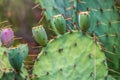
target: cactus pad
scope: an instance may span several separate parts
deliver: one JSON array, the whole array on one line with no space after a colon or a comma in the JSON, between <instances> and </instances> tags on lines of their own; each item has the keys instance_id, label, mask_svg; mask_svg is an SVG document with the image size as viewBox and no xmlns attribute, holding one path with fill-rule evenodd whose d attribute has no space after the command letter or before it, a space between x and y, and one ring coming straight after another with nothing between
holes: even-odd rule
<instances>
[{"instance_id":1,"label":"cactus pad","mask_svg":"<svg viewBox=\"0 0 120 80\"><path fill-rule=\"evenodd\" d=\"M14 70L9 63L8 58L7 49L3 47L0 47L0 80L29 80L29 77L27 71L24 67L23 65L20 72L18 72L14 71ZM1 46L1 42L0 44Z\"/></svg>"},{"instance_id":2,"label":"cactus pad","mask_svg":"<svg viewBox=\"0 0 120 80\"><path fill-rule=\"evenodd\" d=\"M8 51L8 58L11 65L16 71L20 71L20 69L21 69L24 58L27 57L28 51L28 47L27 47L25 43L25 45L23 44L19 45L17 47L9 48Z\"/></svg>"},{"instance_id":3,"label":"cactus pad","mask_svg":"<svg viewBox=\"0 0 120 80\"><path fill-rule=\"evenodd\" d=\"M107 66L105 61L106 59L103 52L102 53L101 49L99 45L96 45L100 43L95 44L94 40L89 36L85 36L85 34L81 34L81 32L77 31L72 31L74 32L67 33L61 36L59 36L53 40L51 40L45 48L43 48L36 61L33 70L33 75L34 79L32 80L89 80L104 80L104 79L107 74Z\"/></svg>"}]
</instances>

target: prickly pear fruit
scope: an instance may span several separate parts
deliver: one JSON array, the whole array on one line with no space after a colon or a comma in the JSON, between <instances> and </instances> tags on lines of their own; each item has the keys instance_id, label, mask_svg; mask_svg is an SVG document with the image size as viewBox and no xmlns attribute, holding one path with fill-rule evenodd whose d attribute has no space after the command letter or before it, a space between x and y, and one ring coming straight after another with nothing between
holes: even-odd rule
<instances>
[{"instance_id":1,"label":"prickly pear fruit","mask_svg":"<svg viewBox=\"0 0 120 80\"><path fill-rule=\"evenodd\" d=\"M58 32L58 33L63 34L66 32L66 22L62 14L60 14L53 16L53 18L54 24Z\"/></svg>"},{"instance_id":2,"label":"prickly pear fruit","mask_svg":"<svg viewBox=\"0 0 120 80\"><path fill-rule=\"evenodd\" d=\"M79 20L79 25L81 29L81 30L86 31L89 27L90 24L89 19L89 12L81 12L77 15L79 15L78 22Z\"/></svg>"},{"instance_id":3,"label":"prickly pear fruit","mask_svg":"<svg viewBox=\"0 0 120 80\"><path fill-rule=\"evenodd\" d=\"M1 33L1 37L0 35L1 39L2 45L8 48L9 47L13 44L14 40L14 33L12 29L13 28L6 28L2 29Z\"/></svg>"},{"instance_id":4,"label":"prickly pear fruit","mask_svg":"<svg viewBox=\"0 0 120 80\"><path fill-rule=\"evenodd\" d=\"M46 45L48 41L47 34L44 28L43 29L43 25L39 25L41 26L33 27L32 30L33 36L36 41L42 46L46 46Z\"/></svg>"}]
</instances>

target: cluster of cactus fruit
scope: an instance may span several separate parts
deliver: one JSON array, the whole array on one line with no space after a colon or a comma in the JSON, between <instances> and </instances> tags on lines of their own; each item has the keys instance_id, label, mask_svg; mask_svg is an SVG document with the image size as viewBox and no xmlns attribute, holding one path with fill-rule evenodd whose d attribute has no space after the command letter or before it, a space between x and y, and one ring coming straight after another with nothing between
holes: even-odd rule
<instances>
[{"instance_id":1,"label":"cluster of cactus fruit","mask_svg":"<svg viewBox=\"0 0 120 80\"><path fill-rule=\"evenodd\" d=\"M4 47L0 47L1 50L0 55L0 80L30 80L30 78L33 80L120 80L120 56L119 52L120 52L119 42L120 38L119 33L120 35L120 30L119 26L120 26L119 16L117 12L117 10L114 6L114 0L60 0L36 0L36 1L43 9L43 17L40 21L40 25L32 28L33 37L40 46L43 46L41 51L38 56L33 67L32 73L33 74L29 76L26 69L25 68L23 62L26 57L27 57L28 53L28 48L27 44L21 44L16 47L11 46L14 42L14 33L11 28L5 28L1 30L1 46L5 46ZM56 32L56 36L52 39L49 40L50 35L55 35Z\"/></svg>"},{"instance_id":2,"label":"cluster of cactus fruit","mask_svg":"<svg viewBox=\"0 0 120 80\"><path fill-rule=\"evenodd\" d=\"M101 49L105 54L108 67L108 73L117 79L120 79L120 76L119 59L119 31L120 33L119 25L120 27L119 16L117 10L114 5L114 0L90 0L92 1L86 0L60 0L62 1L54 0L45 1L41 0L36 0L36 1L43 9L44 14L44 18L41 20L40 24L43 24L47 29L51 28L53 31L57 31L60 35L62 32L63 31L70 31L78 29L78 30L80 29L83 33L87 34L86 33L93 38L95 42L100 42ZM65 18L64 20L59 18L61 15ZM38 63L36 61L35 66L36 67L37 63L38 65L40 64L38 60ZM63 51L67 49L66 47L62 49L64 50ZM47 23L49 23L49 25L44 25ZM40 53L41 57L43 52ZM66 42L63 42L63 46ZM48 50L48 54L50 53ZM58 52L54 52L52 53L56 53ZM38 73L36 72L32 71L35 73ZM53 3L48 3L51 2ZM61 24L58 23L60 22ZM42 61L41 58L40 60ZM56 22L55 20L56 18ZM57 26L56 24L57 22ZM65 26L63 25L65 24ZM82 45L84 46L86 45ZM84 47L83 48L84 51ZM49 49L48 47L47 49ZM39 74L38 76L40 76ZM52 76L51 74L50 76ZM97 79L99 79L98 77ZM49 5L46 5L47 4ZM64 26L64 29L63 27ZM56 44L57 46L57 43ZM64 69L63 70L64 72Z\"/></svg>"}]
</instances>

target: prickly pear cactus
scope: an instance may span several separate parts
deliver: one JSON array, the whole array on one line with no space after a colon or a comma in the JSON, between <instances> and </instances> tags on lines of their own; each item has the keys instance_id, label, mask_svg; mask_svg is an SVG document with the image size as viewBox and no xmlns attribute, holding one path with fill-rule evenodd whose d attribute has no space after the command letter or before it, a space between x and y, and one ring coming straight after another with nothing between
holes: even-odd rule
<instances>
[{"instance_id":1,"label":"prickly pear cactus","mask_svg":"<svg viewBox=\"0 0 120 80\"><path fill-rule=\"evenodd\" d=\"M99 40L99 41L103 43L102 45L103 51L104 51L106 56L107 56L107 60L108 66L110 70L109 71L111 75L112 73L115 77L117 75L119 76L120 69L119 65L120 67L120 53L119 55L120 49L120 45L119 47L120 41L119 43L120 39L120 25L119 16L116 9L115 10L114 4L114 0L74 0L75 2L75 11L76 17L75 16L76 21L74 22L78 23L78 18L79 18L77 13L76 12L85 11L89 11L90 13L90 23L89 27L90 26L87 30L87 32L91 34L95 34L95 35ZM116 71L117 73L114 72Z\"/></svg>"},{"instance_id":2,"label":"prickly pear cactus","mask_svg":"<svg viewBox=\"0 0 120 80\"><path fill-rule=\"evenodd\" d=\"M8 48L9 47L13 44L14 40L14 33L12 29L13 28L3 28L1 31L0 40L1 38L2 45Z\"/></svg>"},{"instance_id":3,"label":"prickly pear cactus","mask_svg":"<svg viewBox=\"0 0 120 80\"><path fill-rule=\"evenodd\" d=\"M44 0L36 0L36 3L40 4L40 5L43 10L43 17L40 21L41 24L45 24L43 25L48 28L45 29L51 28L50 29L54 30L57 35L57 31L54 24L53 17L54 15L63 14L63 15L66 19L70 19L67 21L66 21L69 25L70 27L72 25L71 20L72 15L73 11L72 9L74 8L74 7L70 5L74 2L67 0L48 0L50 1Z\"/></svg>"},{"instance_id":4,"label":"prickly pear cactus","mask_svg":"<svg viewBox=\"0 0 120 80\"><path fill-rule=\"evenodd\" d=\"M81 32L77 31L71 31L73 32L69 32L50 41L47 46L43 48L36 61L33 70L33 80L89 80L104 80L107 75L107 70L106 59L103 52L102 52L100 47L98 44L100 43L95 43L91 37L89 36L85 36L85 34L81 34Z\"/></svg>"},{"instance_id":5,"label":"prickly pear cactus","mask_svg":"<svg viewBox=\"0 0 120 80\"><path fill-rule=\"evenodd\" d=\"M20 71L21 72L18 72L14 71L14 70L9 63L8 58L7 49L5 47L0 47L0 80L29 80L29 77L27 71L24 67L24 64L22 67ZM0 41L0 46L1 46L1 42Z\"/></svg>"},{"instance_id":6,"label":"prickly pear cactus","mask_svg":"<svg viewBox=\"0 0 120 80\"><path fill-rule=\"evenodd\" d=\"M26 58L28 53L28 47L25 43L25 45L21 44L21 45L16 46L18 47L9 48L7 54L8 52L8 58L11 65L16 71L20 71L23 63L24 58Z\"/></svg>"},{"instance_id":7,"label":"prickly pear cactus","mask_svg":"<svg viewBox=\"0 0 120 80\"><path fill-rule=\"evenodd\" d=\"M36 41L42 46L46 46L46 45L48 41L47 34L43 26L44 25L39 25L41 26L33 27L32 30L33 36Z\"/></svg>"},{"instance_id":8,"label":"prickly pear cactus","mask_svg":"<svg viewBox=\"0 0 120 80\"><path fill-rule=\"evenodd\" d=\"M116 79L109 75L104 79L107 80L116 80Z\"/></svg>"},{"instance_id":9,"label":"prickly pear cactus","mask_svg":"<svg viewBox=\"0 0 120 80\"><path fill-rule=\"evenodd\" d=\"M79 18L78 19L79 25L82 31L86 31L89 27L90 25L89 12L80 12L78 15Z\"/></svg>"},{"instance_id":10,"label":"prickly pear cactus","mask_svg":"<svg viewBox=\"0 0 120 80\"><path fill-rule=\"evenodd\" d=\"M1 80L30 80L26 69L23 67L22 68L20 73L18 73L10 69L8 72L6 71L1 74L3 74L1 78L0 79Z\"/></svg>"},{"instance_id":11,"label":"prickly pear cactus","mask_svg":"<svg viewBox=\"0 0 120 80\"><path fill-rule=\"evenodd\" d=\"M8 61L7 54L5 51L8 50L6 48L2 47L0 47L0 77L0 79L3 74L2 72L5 70L9 70L11 67ZM0 46L2 45L0 41Z\"/></svg>"},{"instance_id":12,"label":"prickly pear cactus","mask_svg":"<svg viewBox=\"0 0 120 80\"><path fill-rule=\"evenodd\" d=\"M58 14L58 15L53 16L53 21L56 28L58 32L58 33L63 34L66 32L66 22L62 14Z\"/></svg>"}]
</instances>

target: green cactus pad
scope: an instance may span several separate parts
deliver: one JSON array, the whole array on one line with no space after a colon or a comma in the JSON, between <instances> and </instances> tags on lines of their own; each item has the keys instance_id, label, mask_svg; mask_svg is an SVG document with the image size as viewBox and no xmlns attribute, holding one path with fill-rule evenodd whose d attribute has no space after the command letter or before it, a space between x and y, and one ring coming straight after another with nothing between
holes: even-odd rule
<instances>
[{"instance_id":1,"label":"green cactus pad","mask_svg":"<svg viewBox=\"0 0 120 80\"><path fill-rule=\"evenodd\" d=\"M13 72L15 71L10 70L7 72L3 72L3 74L1 78L0 79L1 80L30 80L26 69L23 67L22 68L20 73Z\"/></svg>"},{"instance_id":2,"label":"green cactus pad","mask_svg":"<svg viewBox=\"0 0 120 80\"><path fill-rule=\"evenodd\" d=\"M16 71L20 71L20 69L21 69L24 58L27 57L28 53L28 48L26 44L21 44L16 47L10 48L8 50L8 58L11 65Z\"/></svg>"},{"instance_id":3,"label":"green cactus pad","mask_svg":"<svg viewBox=\"0 0 120 80\"><path fill-rule=\"evenodd\" d=\"M11 70L11 67L8 60L7 53L4 51L8 50L4 47L0 47L0 78L2 77L3 73L4 70L9 71L10 68ZM0 41L0 46L2 45Z\"/></svg>"},{"instance_id":4,"label":"green cactus pad","mask_svg":"<svg viewBox=\"0 0 120 80\"><path fill-rule=\"evenodd\" d=\"M116 80L116 79L109 75L104 79L107 80Z\"/></svg>"},{"instance_id":5,"label":"green cactus pad","mask_svg":"<svg viewBox=\"0 0 120 80\"><path fill-rule=\"evenodd\" d=\"M24 59L28 56L28 45L26 44L20 44L19 47L20 45L20 50L23 56L23 60Z\"/></svg>"},{"instance_id":6,"label":"green cactus pad","mask_svg":"<svg viewBox=\"0 0 120 80\"><path fill-rule=\"evenodd\" d=\"M26 80L29 80L29 76L28 76L27 70L24 67L23 65L20 73L18 74L18 73L16 73L16 71L14 71L14 69L11 67L11 65L9 64L9 61L8 61L8 54L7 54L7 49L5 47L0 47L0 80L16 80L17 79L17 80L25 80L25 78L26 78ZM0 43L0 46L1 46L1 43ZM27 77L27 78L26 77Z\"/></svg>"},{"instance_id":7,"label":"green cactus pad","mask_svg":"<svg viewBox=\"0 0 120 80\"><path fill-rule=\"evenodd\" d=\"M82 33L78 31L74 31L65 34L61 36L59 36L53 40L50 41L48 45L44 48L43 48L36 61L33 70L33 80L104 80L104 79L107 74L107 66L105 61L106 59L103 52L102 52L100 47L98 44L100 43L95 43L91 37L89 36L85 36L85 34L80 34Z\"/></svg>"},{"instance_id":8,"label":"green cactus pad","mask_svg":"<svg viewBox=\"0 0 120 80\"><path fill-rule=\"evenodd\" d=\"M21 54L23 53L20 52L20 48L12 48L8 50L8 58L11 65L16 71L19 71L21 69L23 60L23 56Z\"/></svg>"},{"instance_id":9,"label":"green cactus pad","mask_svg":"<svg viewBox=\"0 0 120 80\"><path fill-rule=\"evenodd\" d=\"M117 10L114 6L115 6L114 4L114 0L79 0L81 1L77 0L74 0L75 2L76 11L74 12L78 11L76 12L83 11L89 11L90 13L90 26L87 32L91 34L93 34L94 33L97 37L102 44L103 42L103 45L102 46L104 51L107 58L108 67L111 69L112 69L109 73L115 76L117 75L119 76L120 74L117 74L120 73L120 45L119 47L120 41L120 23L119 16ZM76 17L76 21L74 21L78 23L78 15ZM115 73L116 70L117 73Z\"/></svg>"},{"instance_id":10,"label":"green cactus pad","mask_svg":"<svg viewBox=\"0 0 120 80\"><path fill-rule=\"evenodd\" d=\"M47 36L46 32L43 26L44 25L39 25L41 26L34 27L32 28L32 32L35 40L42 46L46 46L47 44L48 39Z\"/></svg>"}]
</instances>

